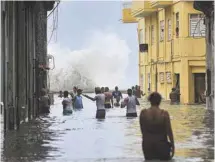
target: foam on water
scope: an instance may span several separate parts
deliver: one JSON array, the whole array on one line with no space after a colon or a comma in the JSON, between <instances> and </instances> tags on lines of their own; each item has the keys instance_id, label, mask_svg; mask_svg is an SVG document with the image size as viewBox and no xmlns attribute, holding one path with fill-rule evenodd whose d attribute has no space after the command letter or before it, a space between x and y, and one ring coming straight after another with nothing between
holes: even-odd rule
<instances>
[{"instance_id":1,"label":"foam on water","mask_svg":"<svg viewBox=\"0 0 215 162\"><path fill-rule=\"evenodd\" d=\"M55 68L50 75L51 89L55 90L66 89L71 89L73 85L78 85L82 87L93 87L96 85L113 87L121 83L125 78L126 69L128 65L130 50L125 40L121 39L116 33L112 33L107 31L95 31L90 34L90 37L87 37L86 42L82 42L85 46L83 49L72 51L67 47L63 47L62 45L58 44L50 44L47 51L55 57Z\"/></svg>"}]
</instances>

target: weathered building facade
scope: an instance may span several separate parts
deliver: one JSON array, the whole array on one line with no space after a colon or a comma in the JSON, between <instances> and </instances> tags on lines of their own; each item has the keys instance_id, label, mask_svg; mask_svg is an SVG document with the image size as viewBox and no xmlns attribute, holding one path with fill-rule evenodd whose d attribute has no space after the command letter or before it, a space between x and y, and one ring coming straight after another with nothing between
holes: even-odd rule
<instances>
[{"instance_id":1,"label":"weathered building facade","mask_svg":"<svg viewBox=\"0 0 215 162\"><path fill-rule=\"evenodd\" d=\"M185 104L189 104L205 102L204 92L205 92L206 55L205 35L205 27L203 19L204 15L201 11L195 10L193 7L193 1L184 1L180 0L172 1L164 1L160 0L156 1L153 0L149 1L134 1L131 2L131 6L123 9L123 16L122 21L125 23L138 22L139 52L139 83L143 91L150 93L154 91L158 91L164 99L168 100L172 88L176 88L180 93L180 103Z\"/></svg>"},{"instance_id":2,"label":"weathered building facade","mask_svg":"<svg viewBox=\"0 0 215 162\"><path fill-rule=\"evenodd\" d=\"M215 104L214 95L214 73L215 63L214 65L215 60L214 53L214 1L195 1L193 7L197 10L202 11L205 15L206 34L206 100L207 108L209 109L213 109Z\"/></svg>"},{"instance_id":3,"label":"weathered building facade","mask_svg":"<svg viewBox=\"0 0 215 162\"><path fill-rule=\"evenodd\" d=\"M53 8L55 1L1 1L1 76L1 101L3 102L4 106L1 117L4 117L4 126L5 130L18 128L19 124L37 116L39 107L38 101L41 88L47 88L46 70L41 67L46 65L47 49L47 12Z\"/></svg>"}]
</instances>

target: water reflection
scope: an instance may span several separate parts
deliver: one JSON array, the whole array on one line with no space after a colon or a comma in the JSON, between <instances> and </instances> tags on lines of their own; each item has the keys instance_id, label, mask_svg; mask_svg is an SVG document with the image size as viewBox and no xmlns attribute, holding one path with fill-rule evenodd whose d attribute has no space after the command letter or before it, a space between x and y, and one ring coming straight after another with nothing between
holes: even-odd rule
<instances>
[{"instance_id":1,"label":"water reflection","mask_svg":"<svg viewBox=\"0 0 215 162\"><path fill-rule=\"evenodd\" d=\"M95 107L95 103L84 99L85 108L81 110L75 110L73 114L69 116L63 116L62 112L61 101L55 97L55 104L52 108L50 116L41 117L41 118L22 125L19 131L11 131L5 134L3 155L4 161L17 162L45 161L50 162L70 161L93 162L97 161L124 162L141 162L144 160L141 148L141 133L139 127L139 122L138 118L130 118L128 119L125 117L126 113L125 109L117 108L107 110L107 114L106 119L100 120L95 119L96 108ZM168 110L171 116L176 145L176 151L174 161L212 161L214 158L214 110L206 110L204 105L191 106L181 105L172 105L170 106L168 102L163 102L161 107ZM142 108L148 108L148 104L145 100L141 100L141 106L138 110L138 114Z\"/></svg>"}]
</instances>

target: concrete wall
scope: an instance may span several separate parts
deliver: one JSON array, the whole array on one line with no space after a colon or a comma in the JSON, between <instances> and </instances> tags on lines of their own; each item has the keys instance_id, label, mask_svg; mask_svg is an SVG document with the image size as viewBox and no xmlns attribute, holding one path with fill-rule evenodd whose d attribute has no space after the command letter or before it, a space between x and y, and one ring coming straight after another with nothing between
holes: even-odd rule
<instances>
[{"instance_id":1,"label":"concrete wall","mask_svg":"<svg viewBox=\"0 0 215 162\"><path fill-rule=\"evenodd\" d=\"M214 53L214 16L207 16L206 19L206 24L207 28L206 33L206 40L207 50L206 67L209 72L210 70L211 76L211 77L206 76L206 82L207 96L206 101L208 110L209 109L214 109L215 102L214 97L214 76L214 60L215 62ZM208 83L209 84L211 85L211 88L209 89Z\"/></svg>"},{"instance_id":2,"label":"concrete wall","mask_svg":"<svg viewBox=\"0 0 215 162\"><path fill-rule=\"evenodd\" d=\"M206 75L206 105L208 109L214 109L215 102L214 97L214 67L215 69L214 60L214 1L199 1L195 0L194 3L193 7L198 10L203 12L205 15L206 33L206 70L207 68Z\"/></svg>"},{"instance_id":3,"label":"concrete wall","mask_svg":"<svg viewBox=\"0 0 215 162\"><path fill-rule=\"evenodd\" d=\"M47 24L47 17L46 2L26 1L1 1L1 33L2 31L1 39L2 45L1 47L2 57L1 61L3 78L2 82L3 90L4 114L4 121L5 129L14 129L18 128L19 124L35 117L38 115L38 104L39 92L42 87L46 86L46 73L41 73L38 65L45 62L47 54L47 30L46 32Z\"/></svg>"}]
</instances>

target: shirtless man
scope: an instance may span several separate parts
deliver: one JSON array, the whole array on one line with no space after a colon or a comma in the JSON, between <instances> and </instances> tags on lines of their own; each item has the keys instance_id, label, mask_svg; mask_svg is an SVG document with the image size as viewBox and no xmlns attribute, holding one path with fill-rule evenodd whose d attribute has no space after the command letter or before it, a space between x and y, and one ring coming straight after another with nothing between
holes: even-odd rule
<instances>
[{"instance_id":1,"label":"shirtless man","mask_svg":"<svg viewBox=\"0 0 215 162\"><path fill-rule=\"evenodd\" d=\"M140 88L140 86L137 86L136 92L135 96L138 98L140 98L146 94L143 94L143 92Z\"/></svg>"},{"instance_id":2,"label":"shirtless man","mask_svg":"<svg viewBox=\"0 0 215 162\"><path fill-rule=\"evenodd\" d=\"M105 97L105 108L113 108L113 97L111 92L109 92L109 88L107 87L105 87L105 93L104 91Z\"/></svg>"}]
</instances>

